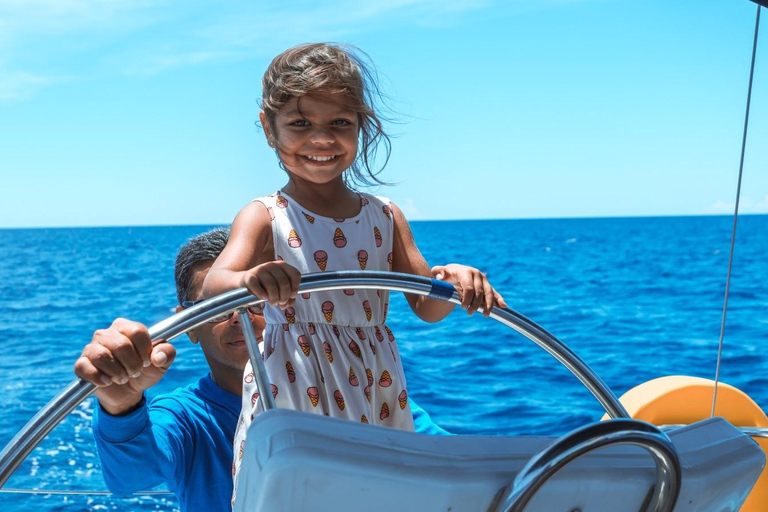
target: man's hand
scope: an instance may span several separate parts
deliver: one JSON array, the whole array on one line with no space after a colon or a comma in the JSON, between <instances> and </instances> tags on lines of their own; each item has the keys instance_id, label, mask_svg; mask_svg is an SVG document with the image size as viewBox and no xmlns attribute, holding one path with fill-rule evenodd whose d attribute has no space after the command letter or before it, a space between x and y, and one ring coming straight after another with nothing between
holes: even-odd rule
<instances>
[{"instance_id":1,"label":"man's hand","mask_svg":"<svg viewBox=\"0 0 768 512\"><path fill-rule=\"evenodd\" d=\"M176 355L176 349L169 343L160 343L153 346L147 329L143 324L118 317L108 329L99 330L95 332L90 343L84 347L82 354L75 364L74 369L77 376L97 386L96 395L102 407L109 413L115 415L126 414L136 407L142 399L144 390L154 386L162 377L172 363Z\"/></svg>"}]
</instances>

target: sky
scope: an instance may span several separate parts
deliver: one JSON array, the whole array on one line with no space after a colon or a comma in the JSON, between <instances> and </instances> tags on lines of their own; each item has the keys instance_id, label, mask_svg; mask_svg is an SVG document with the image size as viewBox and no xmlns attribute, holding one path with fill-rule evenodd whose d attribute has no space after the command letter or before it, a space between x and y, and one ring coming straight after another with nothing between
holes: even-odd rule
<instances>
[{"instance_id":1,"label":"sky","mask_svg":"<svg viewBox=\"0 0 768 512\"><path fill-rule=\"evenodd\" d=\"M748 0L433 0L246 1L158 0L0 0L0 227L26 227L227 224L250 199L278 190L287 181L257 124L261 76L274 55L300 42L327 41L354 44L371 56L394 113L392 155L381 177L395 184L371 191L392 198L410 220L591 217L733 214L757 6ZM763 33L758 45L740 211L744 213L768 213L768 143L768 96L768 9L763 9Z\"/></svg>"}]
</instances>

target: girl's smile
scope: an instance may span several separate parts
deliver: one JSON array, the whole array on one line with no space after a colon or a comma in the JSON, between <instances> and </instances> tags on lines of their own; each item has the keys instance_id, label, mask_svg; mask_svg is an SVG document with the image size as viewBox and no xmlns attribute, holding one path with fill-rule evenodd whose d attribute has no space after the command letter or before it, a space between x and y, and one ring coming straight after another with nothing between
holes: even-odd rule
<instances>
[{"instance_id":1,"label":"girl's smile","mask_svg":"<svg viewBox=\"0 0 768 512\"><path fill-rule=\"evenodd\" d=\"M328 163L336 159L340 155L321 156L305 155L301 155L308 160L319 163Z\"/></svg>"}]
</instances>

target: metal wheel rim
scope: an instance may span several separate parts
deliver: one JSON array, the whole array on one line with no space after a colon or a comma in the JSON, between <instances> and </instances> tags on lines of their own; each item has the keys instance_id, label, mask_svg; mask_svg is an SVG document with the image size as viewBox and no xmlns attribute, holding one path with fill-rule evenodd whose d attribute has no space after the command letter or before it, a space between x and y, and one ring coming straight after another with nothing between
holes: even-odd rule
<instances>
[{"instance_id":1,"label":"metal wheel rim","mask_svg":"<svg viewBox=\"0 0 768 512\"><path fill-rule=\"evenodd\" d=\"M425 277L393 272L369 271L341 271L335 272L308 274L302 276L299 293L307 293L346 289L377 289L416 294L460 304L458 293L444 282ZM489 317L511 328L544 349L570 371L594 396L612 418L629 418L629 414L606 384L572 351L562 342L527 317L510 309L494 307L490 313ZM95 391L96 386L81 379L76 379L37 413L19 432L0 453L0 488L23 461L48 433L85 399ZM264 302L243 287L214 297L171 316L149 328L149 334L153 342L161 340L169 341L205 322L209 319L246 306Z\"/></svg>"}]
</instances>

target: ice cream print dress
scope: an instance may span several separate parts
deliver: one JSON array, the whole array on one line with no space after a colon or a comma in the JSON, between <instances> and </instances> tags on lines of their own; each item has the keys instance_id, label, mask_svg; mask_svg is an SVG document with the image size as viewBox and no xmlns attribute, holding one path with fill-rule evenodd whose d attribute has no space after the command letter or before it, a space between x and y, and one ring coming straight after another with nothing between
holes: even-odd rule
<instances>
[{"instance_id":1,"label":"ice cream print dress","mask_svg":"<svg viewBox=\"0 0 768 512\"><path fill-rule=\"evenodd\" d=\"M283 310L272 307L265 308L267 324L262 348L277 407L294 409L413 431L413 423L402 365L395 337L385 323L389 297L386 291L352 289L299 295L293 306ZM361 211L355 218L337 219L323 217L308 211L282 191L256 200L266 205L272 221L275 257L296 267L302 274L341 270L391 270L393 235L393 221L388 199L360 193ZM243 408L235 439L235 453L239 453L239 447L252 416L264 410L249 362L244 373Z\"/></svg>"}]
</instances>

